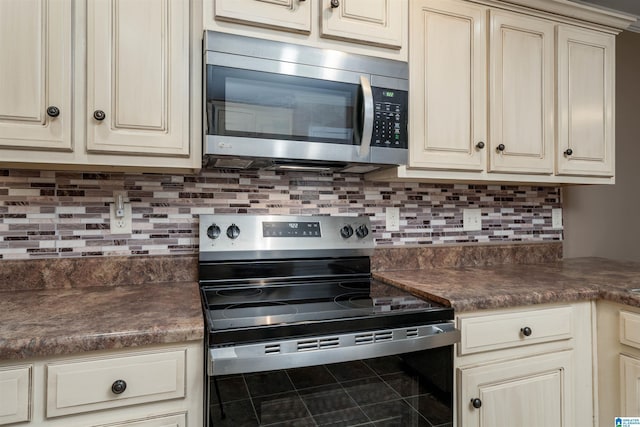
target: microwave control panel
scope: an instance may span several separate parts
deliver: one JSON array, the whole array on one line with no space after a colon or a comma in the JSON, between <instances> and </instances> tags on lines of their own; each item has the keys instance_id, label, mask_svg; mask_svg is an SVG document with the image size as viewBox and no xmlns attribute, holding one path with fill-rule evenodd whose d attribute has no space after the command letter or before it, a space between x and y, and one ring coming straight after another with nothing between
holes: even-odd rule
<instances>
[{"instance_id":1,"label":"microwave control panel","mask_svg":"<svg viewBox=\"0 0 640 427\"><path fill-rule=\"evenodd\" d=\"M374 103L374 120L371 146L407 149L408 145L407 125L408 119L408 92L406 91L372 87Z\"/></svg>"}]
</instances>

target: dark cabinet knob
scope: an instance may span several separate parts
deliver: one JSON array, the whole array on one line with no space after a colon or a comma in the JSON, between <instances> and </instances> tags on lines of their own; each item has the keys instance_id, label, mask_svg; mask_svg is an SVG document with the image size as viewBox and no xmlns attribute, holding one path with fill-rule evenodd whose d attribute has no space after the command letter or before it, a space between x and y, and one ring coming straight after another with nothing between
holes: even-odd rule
<instances>
[{"instance_id":1,"label":"dark cabinet knob","mask_svg":"<svg viewBox=\"0 0 640 427\"><path fill-rule=\"evenodd\" d=\"M105 112L101 110L95 110L93 114L94 119L100 121L104 120L106 116Z\"/></svg>"},{"instance_id":2,"label":"dark cabinet knob","mask_svg":"<svg viewBox=\"0 0 640 427\"><path fill-rule=\"evenodd\" d=\"M220 235L221 231L219 226L215 224L213 224L207 228L207 236L212 239L217 239Z\"/></svg>"},{"instance_id":3,"label":"dark cabinet knob","mask_svg":"<svg viewBox=\"0 0 640 427\"><path fill-rule=\"evenodd\" d=\"M346 238L344 239L351 237L353 234L353 228L349 225L345 225L340 229L340 233L341 237Z\"/></svg>"},{"instance_id":4,"label":"dark cabinet knob","mask_svg":"<svg viewBox=\"0 0 640 427\"><path fill-rule=\"evenodd\" d=\"M573 153L572 149L571 148L567 148L569 149L565 150L564 154L567 156L571 156Z\"/></svg>"},{"instance_id":5,"label":"dark cabinet knob","mask_svg":"<svg viewBox=\"0 0 640 427\"><path fill-rule=\"evenodd\" d=\"M332 8L336 8L340 6L340 4L339 0L331 0L330 4Z\"/></svg>"},{"instance_id":6,"label":"dark cabinet knob","mask_svg":"<svg viewBox=\"0 0 640 427\"><path fill-rule=\"evenodd\" d=\"M478 409L482 406L482 402L481 399L477 398L472 398L471 401L472 406L477 409Z\"/></svg>"},{"instance_id":7,"label":"dark cabinet knob","mask_svg":"<svg viewBox=\"0 0 640 427\"><path fill-rule=\"evenodd\" d=\"M531 336L532 332L531 328L529 327L524 327L520 330L523 335L527 337L530 336Z\"/></svg>"},{"instance_id":8,"label":"dark cabinet knob","mask_svg":"<svg viewBox=\"0 0 640 427\"><path fill-rule=\"evenodd\" d=\"M485 145L486 144L482 141L481 141L477 143L476 146L477 149L484 149Z\"/></svg>"},{"instance_id":9,"label":"dark cabinet knob","mask_svg":"<svg viewBox=\"0 0 640 427\"><path fill-rule=\"evenodd\" d=\"M127 385L125 381L123 380L117 380L115 381L114 381L111 387L112 392L115 394L119 394L123 393L126 389Z\"/></svg>"},{"instance_id":10,"label":"dark cabinet knob","mask_svg":"<svg viewBox=\"0 0 640 427\"><path fill-rule=\"evenodd\" d=\"M356 234L358 238L363 238L367 236L369 232L368 228L364 225L361 225L356 228Z\"/></svg>"},{"instance_id":11,"label":"dark cabinet knob","mask_svg":"<svg viewBox=\"0 0 640 427\"><path fill-rule=\"evenodd\" d=\"M231 239L235 239L239 236L240 232L240 230L238 226L234 224L233 224L229 226L226 231L227 236Z\"/></svg>"},{"instance_id":12,"label":"dark cabinet knob","mask_svg":"<svg viewBox=\"0 0 640 427\"><path fill-rule=\"evenodd\" d=\"M54 106L49 106L46 111L48 116L52 117L58 117L60 113L60 111L58 107Z\"/></svg>"},{"instance_id":13,"label":"dark cabinet knob","mask_svg":"<svg viewBox=\"0 0 640 427\"><path fill-rule=\"evenodd\" d=\"M506 148L504 144L500 144L497 146L497 150L501 152L505 150L505 148Z\"/></svg>"}]
</instances>

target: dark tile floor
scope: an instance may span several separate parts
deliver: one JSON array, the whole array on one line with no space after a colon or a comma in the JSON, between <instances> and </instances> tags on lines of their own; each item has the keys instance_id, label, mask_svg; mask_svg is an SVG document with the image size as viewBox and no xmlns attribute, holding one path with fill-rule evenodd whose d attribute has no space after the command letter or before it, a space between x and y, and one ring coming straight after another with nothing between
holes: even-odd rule
<instances>
[{"instance_id":1,"label":"dark tile floor","mask_svg":"<svg viewBox=\"0 0 640 427\"><path fill-rule=\"evenodd\" d=\"M215 389L211 383L211 413L214 427L268 426L272 427L291 426L345 426L452 427L452 410L438 399L425 382L405 365L400 357L393 356L367 360L259 373L218 377L217 381L225 417L221 418L221 409Z\"/></svg>"}]
</instances>

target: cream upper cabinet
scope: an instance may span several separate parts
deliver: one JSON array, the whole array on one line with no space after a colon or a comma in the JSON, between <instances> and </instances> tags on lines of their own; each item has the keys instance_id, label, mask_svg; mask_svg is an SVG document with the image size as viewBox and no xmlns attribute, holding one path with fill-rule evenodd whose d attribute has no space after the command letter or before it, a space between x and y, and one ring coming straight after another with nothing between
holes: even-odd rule
<instances>
[{"instance_id":1,"label":"cream upper cabinet","mask_svg":"<svg viewBox=\"0 0 640 427\"><path fill-rule=\"evenodd\" d=\"M558 104L557 143L557 173L572 175L593 175L614 176L614 69L615 39L613 35L575 27L560 25L557 29Z\"/></svg>"},{"instance_id":2,"label":"cream upper cabinet","mask_svg":"<svg viewBox=\"0 0 640 427\"><path fill-rule=\"evenodd\" d=\"M1 0L0 5L0 161L3 165L62 169L71 167L168 169L193 170L201 165L201 69L202 4L200 0L141 0L131 1L109 0L73 1Z\"/></svg>"},{"instance_id":3,"label":"cream upper cabinet","mask_svg":"<svg viewBox=\"0 0 640 427\"><path fill-rule=\"evenodd\" d=\"M466 1L450 0L423 0L413 2L410 17L412 40L410 48L410 141L409 166L415 168L536 174L551 174L553 170L554 115L554 23L505 11L489 9Z\"/></svg>"},{"instance_id":4,"label":"cream upper cabinet","mask_svg":"<svg viewBox=\"0 0 640 427\"><path fill-rule=\"evenodd\" d=\"M87 19L87 151L92 152L117 152L187 156L189 152L189 12L189 0L139 0L133 1L97 0L88 2Z\"/></svg>"},{"instance_id":5,"label":"cream upper cabinet","mask_svg":"<svg viewBox=\"0 0 640 427\"><path fill-rule=\"evenodd\" d=\"M245 23L253 25L276 28L282 30L298 32L309 33L311 29L311 0L214 0L214 13L215 19L232 21Z\"/></svg>"},{"instance_id":6,"label":"cream upper cabinet","mask_svg":"<svg viewBox=\"0 0 640 427\"><path fill-rule=\"evenodd\" d=\"M614 184L614 131L615 35L636 20L632 16L594 9L575 3L540 0L480 1L454 0L411 0L409 22L411 42L409 46L410 97L409 126L409 160L407 165L375 171L366 175L368 180L391 181L531 183L550 184Z\"/></svg>"},{"instance_id":7,"label":"cream upper cabinet","mask_svg":"<svg viewBox=\"0 0 640 427\"><path fill-rule=\"evenodd\" d=\"M490 10L490 37L489 112L490 116L489 135L490 171L525 173L544 173L549 174L553 172L554 110L554 26L552 22L502 11Z\"/></svg>"},{"instance_id":8,"label":"cream upper cabinet","mask_svg":"<svg viewBox=\"0 0 640 427\"><path fill-rule=\"evenodd\" d=\"M72 69L72 6L70 0L51 1L43 0L2 0L0 4L0 148L63 150L72 151L71 129L72 121L71 83Z\"/></svg>"},{"instance_id":9,"label":"cream upper cabinet","mask_svg":"<svg viewBox=\"0 0 640 427\"><path fill-rule=\"evenodd\" d=\"M297 44L405 61L407 60L408 33L408 16L409 0L203 0L204 26L206 30L210 30Z\"/></svg>"},{"instance_id":10,"label":"cream upper cabinet","mask_svg":"<svg viewBox=\"0 0 640 427\"><path fill-rule=\"evenodd\" d=\"M331 38L350 40L371 44L398 48L402 46L403 36L402 11L406 6L407 0L321 0L322 7L321 26L321 36Z\"/></svg>"},{"instance_id":11,"label":"cream upper cabinet","mask_svg":"<svg viewBox=\"0 0 640 427\"><path fill-rule=\"evenodd\" d=\"M410 166L437 169L484 170L486 162L486 8L475 4L453 0L412 1L410 15L413 30L410 48L410 136L411 146L409 152Z\"/></svg>"}]
</instances>

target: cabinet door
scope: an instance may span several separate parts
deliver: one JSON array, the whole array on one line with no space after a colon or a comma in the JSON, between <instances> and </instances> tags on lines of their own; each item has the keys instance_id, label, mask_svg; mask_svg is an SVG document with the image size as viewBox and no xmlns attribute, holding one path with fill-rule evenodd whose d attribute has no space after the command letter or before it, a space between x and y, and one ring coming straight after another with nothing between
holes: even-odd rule
<instances>
[{"instance_id":1,"label":"cabinet door","mask_svg":"<svg viewBox=\"0 0 640 427\"><path fill-rule=\"evenodd\" d=\"M70 0L49 1L45 0L2 0L0 4L0 146L14 148L60 150L71 150L71 124L72 120L71 99L71 61L72 9Z\"/></svg>"},{"instance_id":2,"label":"cabinet door","mask_svg":"<svg viewBox=\"0 0 640 427\"><path fill-rule=\"evenodd\" d=\"M490 171L505 172L551 174L553 169L554 113L554 26L551 22L500 11L491 10L490 19L490 74L489 78L490 142Z\"/></svg>"},{"instance_id":3,"label":"cabinet door","mask_svg":"<svg viewBox=\"0 0 640 427\"><path fill-rule=\"evenodd\" d=\"M410 80L411 84L409 117L411 146L409 150L410 166L434 169L484 170L486 162L486 148L479 148L479 142L486 144L486 8L470 3L453 0L423 0L411 2L410 23L412 30L412 42L410 46Z\"/></svg>"},{"instance_id":4,"label":"cabinet door","mask_svg":"<svg viewBox=\"0 0 640 427\"><path fill-rule=\"evenodd\" d=\"M185 156L189 155L189 0L96 0L88 2L87 15L87 148L89 152L104 152Z\"/></svg>"},{"instance_id":5,"label":"cabinet door","mask_svg":"<svg viewBox=\"0 0 640 427\"><path fill-rule=\"evenodd\" d=\"M468 427L510 427L516 424L521 427L558 426L574 426L572 412L574 407L573 396L571 389L573 382L571 351L567 351L458 370L460 397L458 406L459 424ZM477 409L473 404L475 399L479 399L476 403Z\"/></svg>"},{"instance_id":6,"label":"cabinet door","mask_svg":"<svg viewBox=\"0 0 640 427\"><path fill-rule=\"evenodd\" d=\"M617 415L624 416L636 417L640 416L640 360L635 358L629 357L624 355L620 355L620 394L621 398L620 410L621 412Z\"/></svg>"},{"instance_id":7,"label":"cabinet door","mask_svg":"<svg viewBox=\"0 0 640 427\"><path fill-rule=\"evenodd\" d=\"M402 27L402 18L408 7L408 0L333 0L322 0L321 36L325 37L352 40L363 43L400 48L402 44L402 32L407 30Z\"/></svg>"},{"instance_id":8,"label":"cabinet door","mask_svg":"<svg viewBox=\"0 0 640 427\"><path fill-rule=\"evenodd\" d=\"M31 392L31 366L24 367L15 367L4 369L0 369L0 425L26 421L30 420Z\"/></svg>"},{"instance_id":9,"label":"cabinet door","mask_svg":"<svg viewBox=\"0 0 640 427\"><path fill-rule=\"evenodd\" d=\"M614 128L613 124L614 74L614 56L615 36L573 27L559 26L557 30L558 92L558 115L557 174L613 176L614 166Z\"/></svg>"},{"instance_id":10,"label":"cabinet door","mask_svg":"<svg viewBox=\"0 0 640 427\"><path fill-rule=\"evenodd\" d=\"M311 29L311 0L209 0L214 2L214 13L215 19L239 22L262 27L272 27L278 29L296 32L309 33Z\"/></svg>"}]
</instances>

